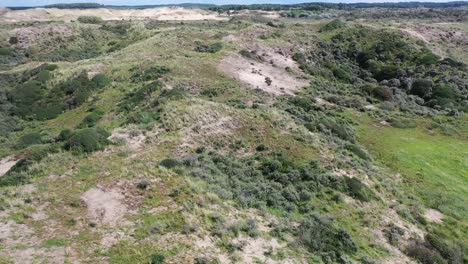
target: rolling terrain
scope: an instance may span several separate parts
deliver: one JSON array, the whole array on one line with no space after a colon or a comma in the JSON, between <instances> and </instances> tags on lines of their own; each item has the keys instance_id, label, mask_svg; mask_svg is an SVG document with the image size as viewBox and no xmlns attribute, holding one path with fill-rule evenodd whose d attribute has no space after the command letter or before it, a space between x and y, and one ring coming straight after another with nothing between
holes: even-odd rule
<instances>
[{"instance_id":1,"label":"rolling terrain","mask_svg":"<svg viewBox=\"0 0 468 264\"><path fill-rule=\"evenodd\" d=\"M390 263L466 263L468 259L468 32L467 7L448 8L383 8L259 10L216 10L175 7L140 9L68 9L44 8L21 10L0 9L0 263Z\"/></svg>"}]
</instances>

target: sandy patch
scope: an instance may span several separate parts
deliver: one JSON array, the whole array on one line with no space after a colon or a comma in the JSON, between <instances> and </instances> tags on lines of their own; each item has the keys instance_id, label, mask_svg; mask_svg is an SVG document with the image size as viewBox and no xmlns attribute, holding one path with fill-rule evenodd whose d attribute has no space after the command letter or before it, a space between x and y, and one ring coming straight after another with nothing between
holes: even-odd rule
<instances>
[{"instance_id":1,"label":"sandy patch","mask_svg":"<svg viewBox=\"0 0 468 264\"><path fill-rule=\"evenodd\" d=\"M94 65L88 70L87 75L90 80L95 76L104 72L107 68L107 66L105 64L99 63Z\"/></svg>"},{"instance_id":2,"label":"sandy patch","mask_svg":"<svg viewBox=\"0 0 468 264\"><path fill-rule=\"evenodd\" d=\"M19 160L14 158L15 157L10 156L5 158L4 158L0 160L0 177L6 174Z\"/></svg>"},{"instance_id":3,"label":"sandy patch","mask_svg":"<svg viewBox=\"0 0 468 264\"><path fill-rule=\"evenodd\" d=\"M260 89L274 95L294 95L294 92L300 88L308 85L307 80L300 79L289 73L283 68L277 67L267 62L260 62L245 58L239 54L233 54L223 59L217 68L222 72L233 77L248 86L255 89ZM290 62L278 60L276 61L279 62L288 64ZM268 78L271 80L271 84L266 83Z\"/></svg>"},{"instance_id":4,"label":"sandy patch","mask_svg":"<svg viewBox=\"0 0 468 264\"><path fill-rule=\"evenodd\" d=\"M425 212L424 216L428 222L437 223L442 223L444 216L442 213L437 210L433 209L429 209Z\"/></svg>"},{"instance_id":5,"label":"sandy patch","mask_svg":"<svg viewBox=\"0 0 468 264\"><path fill-rule=\"evenodd\" d=\"M85 192L82 196L82 200L86 203L88 211L88 218L95 220L107 225L114 226L123 218L127 211L127 207L123 202L124 196L118 192L113 190L107 191L97 188L93 188Z\"/></svg>"},{"instance_id":6,"label":"sandy patch","mask_svg":"<svg viewBox=\"0 0 468 264\"><path fill-rule=\"evenodd\" d=\"M81 16L98 16L105 20L140 20L144 19L165 20L223 20L228 18L220 16L217 13L206 10L177 7L163 7L161 8L137 9L109 9L105 8L91 9L73 9L39 8L23 10L8 10L6 13L4 10L2 15L0 12L0 21L11 23L33 21L67 21L76 20Z\"/></svg>"}]
</instances>

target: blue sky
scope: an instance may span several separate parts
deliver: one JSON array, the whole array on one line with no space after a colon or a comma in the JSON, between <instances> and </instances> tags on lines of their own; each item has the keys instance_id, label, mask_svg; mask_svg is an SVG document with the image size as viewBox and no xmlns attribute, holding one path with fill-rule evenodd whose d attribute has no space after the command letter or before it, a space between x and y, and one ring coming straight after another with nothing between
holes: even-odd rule
<instances>
[{"instance_id":1,"label":"blue sky","mask_svg":"<svg viewBox=\"0 0 468 264\"><path fill-rule=\"evenodd\" d=\"M84 2L86 3L91 2L113 5L137 5L160 4L169 4L188 3L186 2L195 3L226 4L246 4L269 3L289 4L292 3L315 2L402 2L405 0L318 0L314 1L300 0L192 0L194 1L188 0L132 0L84 0L0 0L0 6L38 6L59 3L75 3ZM423 0L429 2L447 2L443 0Z\"/></svg>"}]
</instances>

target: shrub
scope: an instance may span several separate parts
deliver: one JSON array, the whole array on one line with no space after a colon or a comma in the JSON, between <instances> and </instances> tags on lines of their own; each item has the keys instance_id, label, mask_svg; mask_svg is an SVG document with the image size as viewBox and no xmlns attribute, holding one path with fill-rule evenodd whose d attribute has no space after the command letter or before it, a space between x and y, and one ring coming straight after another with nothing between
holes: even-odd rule
<instances>
[{"instance_id":1,"label":"shrub","mask_svg":"<svg viewBox=\"0 0 468 264\"><path fill-rule=\"evenodd\" d=\"M102 129L92 128L86 128L84 129L77 130L73 132L73 133L67 141L65 145L65 149L77 152L83 152L87 153L95 151L103 150L109 143L107 138L110 136L108 132Z\"/></svg>"},{"instance_id":2,"label":"shrub","mask_svg":"<svg viewBox=\"0 0 468 264\"><path fill-rule=\"evenodd\" d=\"M333 261L337 261L342 254L351 254L357 251L357 248L350 235L345 230L336 228L332 223L331 220L315 215L310 215L301 222L298 228L298 240L302 243L312 252L326 255L332 258Z\"/></svg>"},{"instance_id":3,"label":"shrub","mask_svg":"<svg viewBox=\"0 0 468 264\"><path fill-rule=\"evenodd\" d=\"M219 42L208 45L202 44L201 42L197 42L196 45L195 51L199 52L212 53L216 53L220 51L223 47L223 44Z\"/></svg>"},{"instance_id":4,"label":"shrub","mask_svg":"<svg viewBox=\"0 0 468 264\"><path fill-rule=\"evenodd\" d=\"M58 141L66 141L71 137L73 133L71 129L65 129L63 130L62 130L59 134L57 138Z\"/></svg>"},{"instance_id":5,"label":"shrub","mask_svg":"<svg viewBox=\"0 0 468 264\"><path fill-rule=\"evenodd\" d=\"M36 132L32 132L24 135L20 137L16 145L16 148L20 149L25 148L31 145L40 144L42 143L42 138L41 134Z\"/></svg>"},{"instance_id":6,"label":"shrub","mask_svg":"<svg viewBox=\"0 0 468 264\"><path fill-rule=\"evenodd\" d=\"M79 125L78 128L85 128L94 127L104 114L103 112L99 110L96 110L94 111L85 117Z\"/></svg>"},{"instance_id":7,"label":"shrub","mask_svg":"<svg viewBox=\"0 0 468 264\"><path fill-rule=\"evenodd\" d=\"M100 89L105 87L109 85L112 82L110 78L103 74L97 74L92 78L92 82L95 84L96 88Z\"/></svg>"},{"instance_id":8,"label":"shrub","mask_svg":"<svg viewBox=\"0 0 468 264\"><path fill-rule=\"evenodd\" d=\"M167 158L169 159L165 159L160 162L160 166L170 169L171 168L177 167L178 166L182 164L177 160L175 159Z\"/></svg>"},{"instance_id":9,"label":"shrub","mask_svg":"<svg viewBox=\"0 0 468 264\"><path fill-rule=\"evenodd\" d=\"M414 240L409 242L406 250L406 254L411 257L419 261L420 263L425 264L446 264L446 262L441 256L438 252L430 248L422 241L414 241Z\"/></svg>"},{"instance_id":10,"label":"shrub","mask_svg":"<svg viewBox=\"0 0 468 264\"><path fill-rule=\"evenodd\" d=\"M367 160L371 159L370 158L367 153L366 151L365 151L360 147L354 144L347 144L345 148L351 152L355 154L362 159Z\"/></svg>"},{"instance_id":11,"label":"shrub","mask_svg":"<svg viewBox=\"0 0 468 264\"><path fill-rule=\"evenodd\" d=\"M241 56L258 61L262 62L263 61L264 61L263 57L262 57L256 53L256 51L241 50L239 53Z\"/></svg>"},{"instance_id":12,"label":"shrub","mask_svg":"<svg viewBox=\"0 0 468 264\"><path fill-rule=\"evenodd\" d=\"M346 23L339 19L336 19L332 21L321 27L319 31L321 32L325 32L334 30L345 27L346 25Z\"/></svg>"},{"instance_id":13,"label":"shrub","mask_svg":"<svg viewBox=\"0 0 468 264\"><path fill-rule=\"evenodd\" d=\"M413 82L413 83L411 91L410 90L411 94L416 95L422 98L430 98L432 94L432 88L433 84L432 80L428 79L418 79Z\"/></svg>"},{"instance_id":14,"label":"shrub","mask_svg":"<svg viewBox=\"0 0 468 264\"><path fill-rule=\"evenodd\" d=\"M350 196L359 200L367 202L371 200L374 196L373 192L365 185L358 179L354 177L350 178L351 177L346 177L345 179L346 187L346 191Z\"/></svg>"},{"instance_id":15,"label":"shrub","mask_svg":"<svg viewBox=\"0 0 468 264\"><path fill-rule=\"evenodd\" d=\"M150 256L150 260L149 263L152 264L163 264L165 259L164 255L157 253L154 254Z\"/></svg>"},{"instance_id":16,"label":"shrub","mask_svg":"<svg viewBox=\"0 0 468 264\"><path fill-rule=\"evenodd\" d=\"M10 48L4 48L0 47L0 56L12 56L13 54L13 50Z\"/></svg>"},{"instance_id":17,"label":"shrub","mask_svg":"<svg viewBox=\"0 0 468 264\"><path fill-rule=\"evenodd\" d=\"M79 16L77 20L82 23L89 24L101 24L103 22L102 18L101 18L97 16Z\"/></svg>"},{"instance_id":18,"label":"shrub","mask_svg":"<svg viewBox=\"0 0 468 264\"><path fill-rule=\"evenodd\" d=\"M391 101L393 98L393 92L391 88L384 86L377 86L379 87L375 87L372 91L373 96L381 100L386 101Z\"/></svg>"},{"instance_id":19,"label":"shrub","mask_svg":"<svg viewBox=\"0 0 468 264\"><path fill-rule=\"evenodd\" d=\"M416 127L416 123L415 121L408 118L394 118L390 120L391 125L398 128L414 128Z\"/></svg>"},{"instance_id":20,"label":"shrub","mask_svg":"<svg viewBox=\"0 0 468 264\"><path fill-rule=\"evenodd\" d=\"M44 70L40 72L37 76L37 80L40 82L44 83L50 80L51 78L51 76L50 71L46 70Z\"/></svg>"}]
</instances>

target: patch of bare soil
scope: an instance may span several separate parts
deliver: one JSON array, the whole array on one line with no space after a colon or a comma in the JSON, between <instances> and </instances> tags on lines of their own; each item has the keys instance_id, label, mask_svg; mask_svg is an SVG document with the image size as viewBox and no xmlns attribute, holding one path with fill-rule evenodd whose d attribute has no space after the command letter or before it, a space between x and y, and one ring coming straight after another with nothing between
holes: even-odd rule
<instances>
[{"instance_id":1,"label":"patch of bare soil","mask_svg":"<svg viewBox=\"0 0 468 264\"><path fill-rule=\"evenodd\" d=\"M433 209L429 209L425 212L424 216L428 222L437 223L442 223L444 216L442 213L437 210Z\"/></svg>"},{"instance_id":2,"label":"patch of bare soil","mask_svg":"<svg viewBox=\"0 0 468 264\"><path fill-rule=\"evenodd\" d=\"M83 194L82 197L83 201L86 203L88 212L88 218L102 223L111 226L115 226L124 216L128 211L127 207L123 202L124 196L118 192L114 190L106 191L99 188L92 188Z\"/></svg>"},{"instance_id":3,"label":"patch of bare soil","mask_svg":"<svg viewBox=\"0 0 468 264\"><path fill-rule=\"evenodd\" d=\"M276 66L268 62L261 62L249 59L244 57L239 54L233 54L223 59L218 66L219 70L224 73L233 77L252 88L259 89L274 95L294 95L295 91L302 87L307 86L308 82L306 80L298 78L281 67ZM286 60L281 60L277 59L276 62L283 66L289 64L290 62Z\"/></svg>"},{"instance_id":4,"label":"patch of bare soil","mask_svg":"<svg viewBox=\"0 0 468 264\"><path fill-rule=\"evenodd\" d=\"M14 158L15 157L10 156L5 158L4 158L0 160L0 177L7 173L19 160Z\"/></svg>"},{"instance_id":5,"label":"patch of bare soil","mask_svg":"<svg viewBox=\"0 0 468 264\"><path fill-rule=\"evenodd\" d=\"M76 20L81 16L96 16L100 17L104 20L140 20L144 19L165 20L222 20L228 18L220 16L217 13L205 10L184 8L180 7L163 7L161 8L137 9L109 9L105 8L93 9L73 9L39 8L24 10L9 10L0 14L0 21L11 23L33 21L67 21Z\"/></svg>"},{"instance_id":6,"label":"patch of bare soil","mask_svg":"<svg viewBox=\"0 0 468 264\"><path fill-rule=\"evenodd\" d=\"M64 263L66 259L68 249L63 247L41 248L43 241L35 235L33 230L28 226L16 223L10 220L6 222L0 222L0 244L2 245L0 248L0 255L8 258L14 261L14 263L35 263L40 261L38 260L47 260L47 263Z\"/></svg>"}]
</instances>

